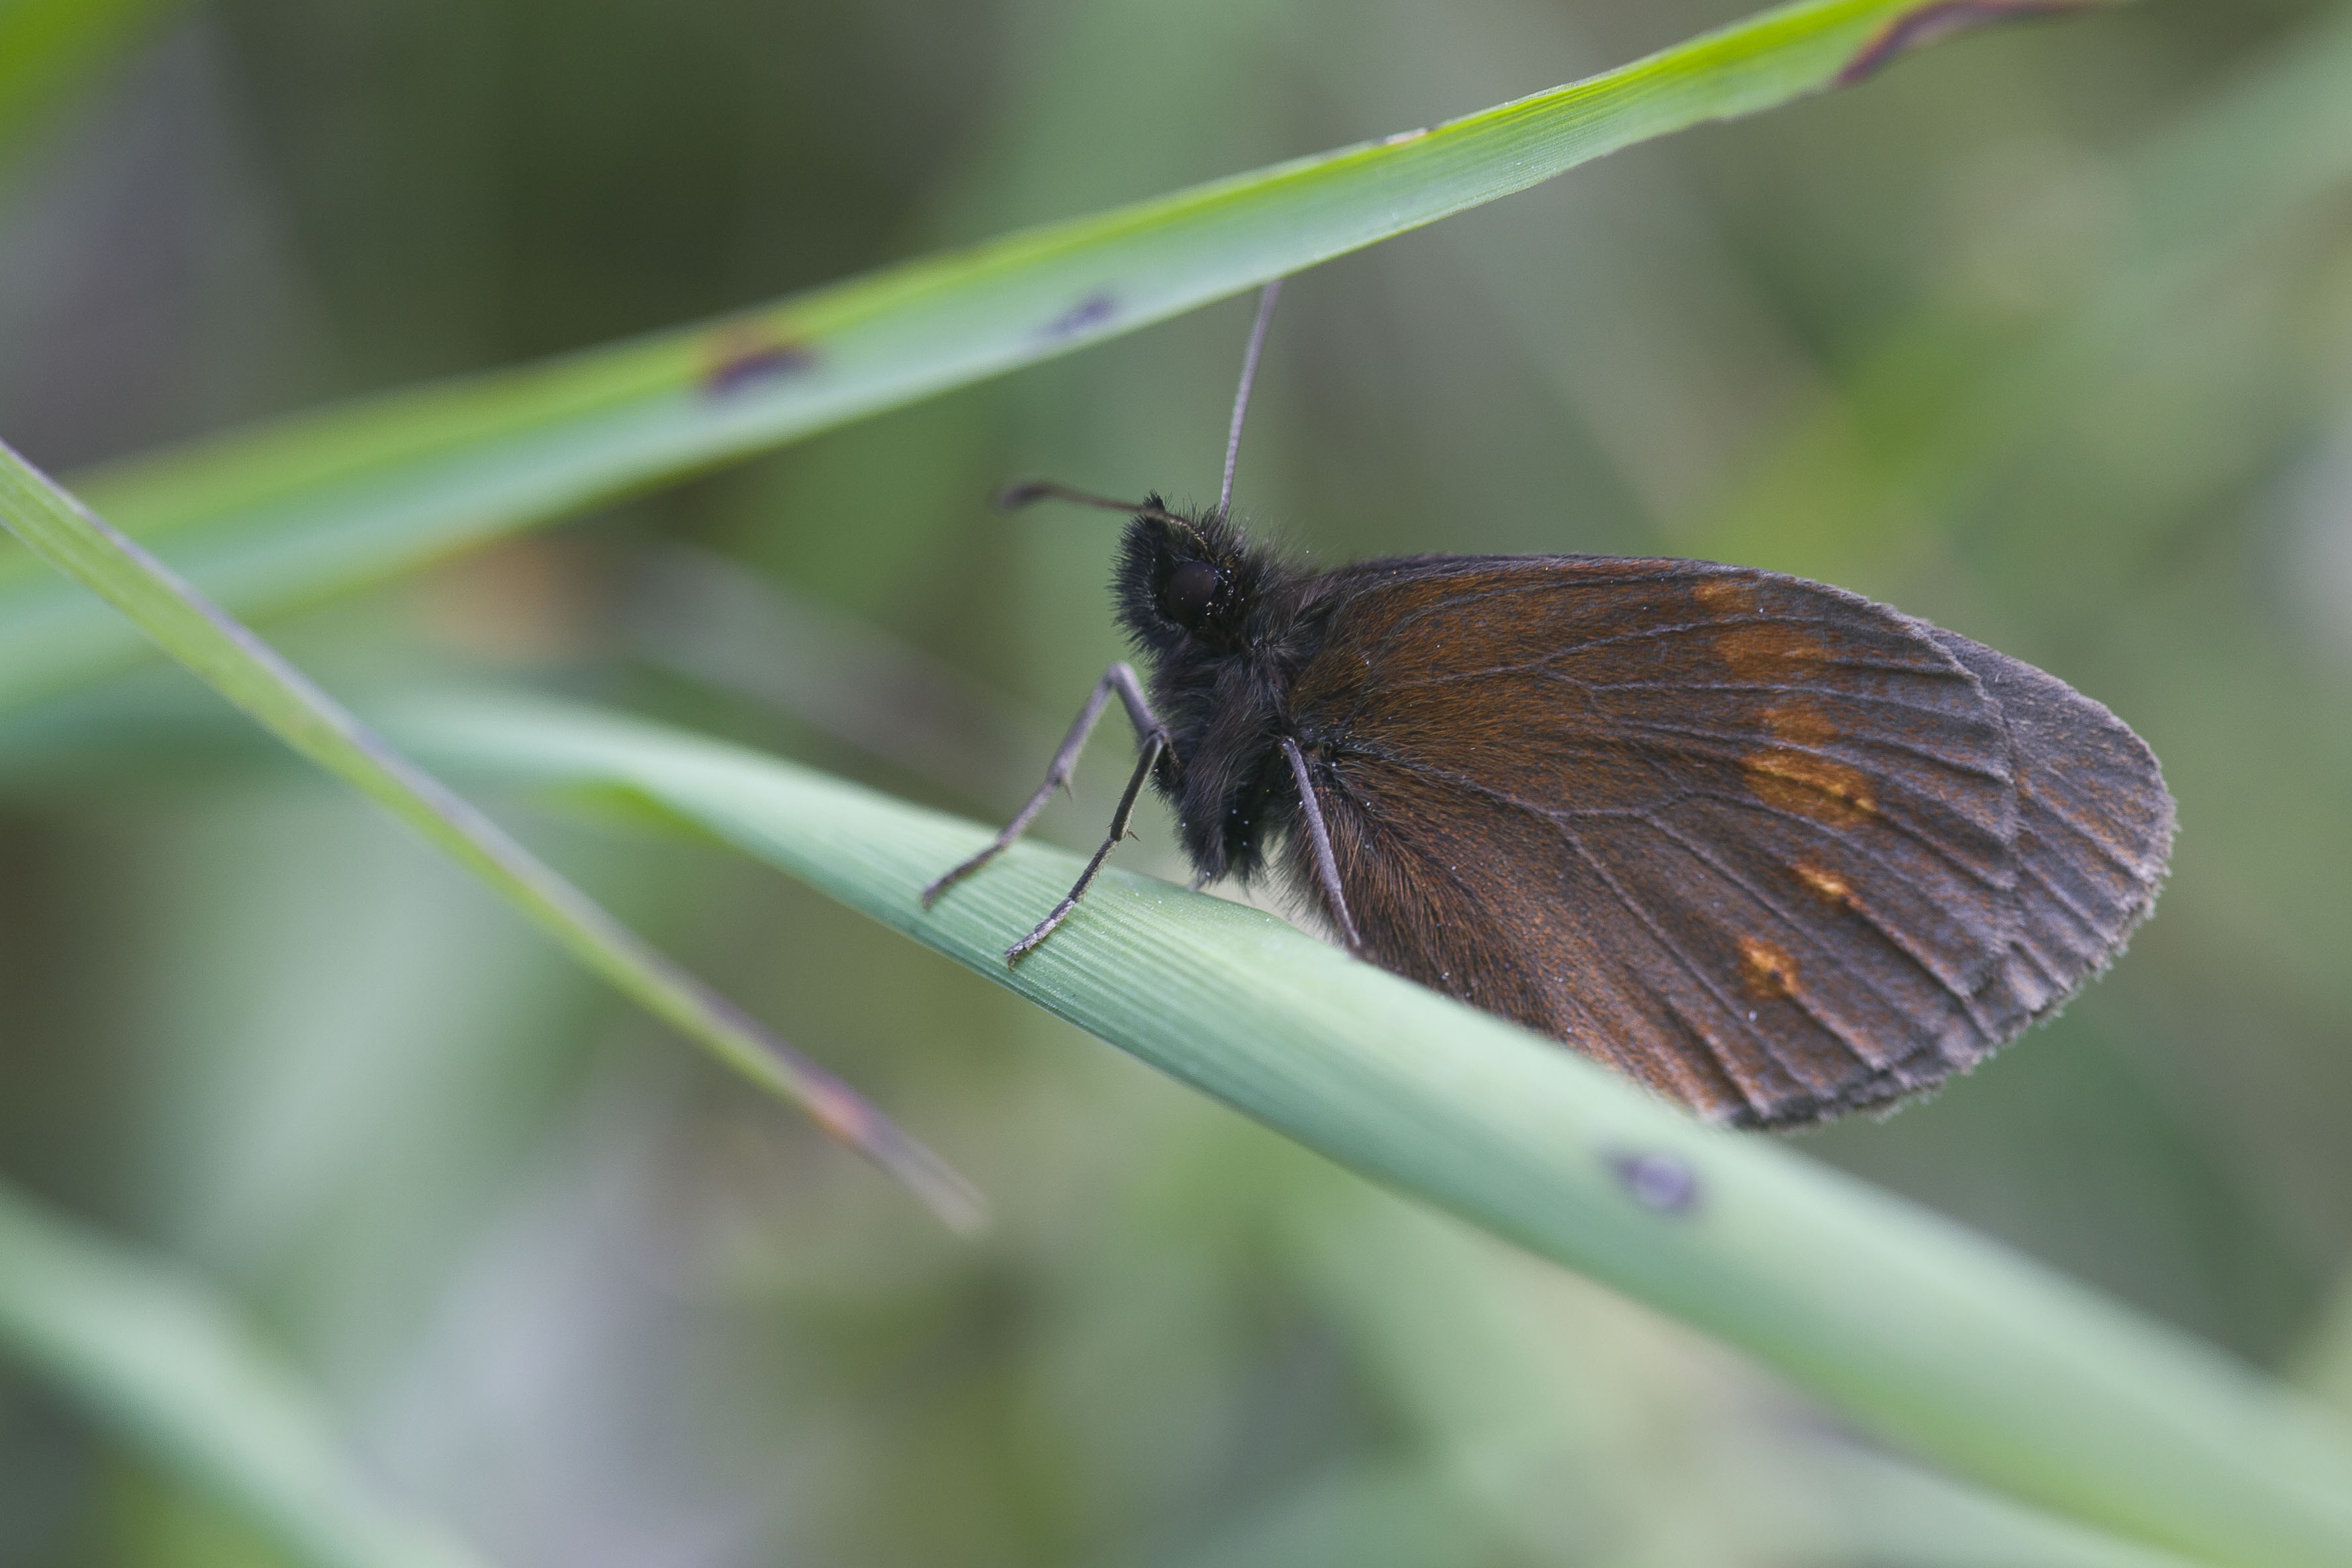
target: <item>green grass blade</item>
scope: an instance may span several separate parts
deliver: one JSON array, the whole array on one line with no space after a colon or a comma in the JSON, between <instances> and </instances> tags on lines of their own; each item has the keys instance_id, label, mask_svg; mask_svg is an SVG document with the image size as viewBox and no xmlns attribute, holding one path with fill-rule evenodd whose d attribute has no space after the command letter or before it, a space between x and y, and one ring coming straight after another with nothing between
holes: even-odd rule
<instances>
[{"instance_id":1,"label":"green grass blade","mask_svg":"<svg viewBox=\"0 0 2352 1568\"><path fill-rule=\"evenodd\" d=\"M2024 343L1983 325L1981 306L1935 298L1848 371L1841 393L1743 486L1682 526L1692 553L1738 560L1768 549L1790 569L1833 576L1833 565L1886 538L1888 516L1926 510L1952 517L1996 489L2000 474L2026 460L2046 460L2044 443L2089 409L2108 406L2115 384L2143 373L2132 368L2236 286L2232 277L2260 269L2335 203L2352 174L2352 13L2336 8L2273 47L2258 67L2220 88L2183 120L2147 139L2119 168L2128 224L2079 291ZM2179 429L2226 417L2222 407L2178 408ZM1855 407L1883 411L1858 440L1852 416ZM2200 391L2226 402L2233 390L2219 379ZM1792 541L1812 564L1790 564Z\"/></svg>"},{"instance_id":2,"label":"green grass blade","mask_svg":"<svg viewBox=\"0 0 2352 1568\"><path fill-rule=\"evenodd\" d=\"M266 1533L294 1560L320 1568L478 1568L484 1560L429 1522L394 1508L362 1480L341 1452L314 1396L207 1288L162 1261L141 1257L39 1209L25 1198L0 1186L0 1350L110 1431Z\"/></svg>"},{"instance_id":3,"label":"green grass blade","mask_svg":"<svg viewBox=\"0 0 2352 1568\"><path fill-rule=\"evenodd\" d=\"M172 0L0 0L0 154L7 152L45 110L93 70L142 37L174 5Z\"/></svg>"},{"instance_id":4,"label":"green grass blade","mask_svg":"<svg viewBox=\"0 0 2352 1568\"><path fill-rule=\"evenodd\" d=\"M846 280L739 316L520 369L373 400L152 457L76 482L100 509L159 547L189 580L241 615L261 615L375 580L578 507L1123 333L1522 189L1627 145L1704 122L1757 112L1868 74L1895 55L1971 21L2113 3L2100 0L1956 6L1914 0L1801 0L1607 73L1422 131L1283 164ZM0 560L0 704L63 687L129 663L142 646L112 617L16 562Z\"/></svg>"},{"instance_id":5,"label":"green grass blade","mask_svg":"<svg viewBox=\"0 0 2352 1568\"><path fill-rule=\"evenodd\" d=\"M41 558L104 596L153 641L298 752L374 799L548 931L582 963L741 1073L802 1107L830 1134L876 1161L960 1229L981 1222L977 1196L953 1172L848 1089L657 951L444 785L385 745L261 640L0 444L0 523Z\"/></svg>"},{"instance_id":6,"label":"green grass blade","mask_svg":"<svg viewBox=\"0 0 2352 1568\"><path fill-rule=\"evenodd\" d=\"M1053 941L1012 972L1000 956L1068 887L1079 862L1065 852L1026 841L925 914L918 890L984 841L986 831L761 755L615 717L515 700L423 702L389 718L392 730L448 767L521 787L626 789L1020 993L1170 1074L1356 1169L1447 1208L1747 1350L1873 1433L1963 1476L2071 1518L2205 1563L2284 1568L2352 1563L2352 1436L2255 1375L1939 1218L1826 1169L1771 1140L1708 1130L1552 1043L1358 962L1260 912L1112 870Z\"/></svg>"}]
</instances>

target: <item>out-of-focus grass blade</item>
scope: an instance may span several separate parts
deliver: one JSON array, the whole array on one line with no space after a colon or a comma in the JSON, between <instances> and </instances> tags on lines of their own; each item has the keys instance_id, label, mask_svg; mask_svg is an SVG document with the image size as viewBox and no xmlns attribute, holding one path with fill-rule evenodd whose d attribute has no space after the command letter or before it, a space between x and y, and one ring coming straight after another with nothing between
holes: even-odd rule
<instances>
[{"instance_id":1,"label":"out-of-focus grass blade","mask_svg":"<svg viewBox=\"0 0 2352 1568\"><path fill-rule=\"evenodd\" d=\"M1741 560L1772 549L1785 569L1830 574L1862 544L1886 537L1886 517L1921 510L1953 516L2090 411L2112 418L2112 387L2189 322L2212 311L2232 272L2300 243L2294 236L2328 222L2352 173L2352 13L2338 11L2299 31L2182 121L2150 138L2121 168L2126 223L2076 296L2023 343L1948 296L1934 301L1862 361L1835 404L1824 407L1752 481L1686 524L1682 538L1693 552ZM2221 408L2182 411L2183 428L2224 418ZM2176 395L2192 395L2209 383L2189 380ZM1871 413L1866 429L1855 429L1856 410Z\"/></svg>"},{"instance_id":2,"label":"out-of-focus grass blade","mask_svg":"<svg viewBox=\"0 0 2352 1568\"><path fill-rule=\"evenodd\" d=\"M1859 1568L1898 1563L1908 1568L1979 1568L1988 1563L2031 1564L2032 1568L2186 1568L2189 1560L2076 1526L1974 1490L1878 1452L1854 1448L1822 1462L1822 1482L1846 1519L1838 1554L1813 1557L1813 1561L1843 1561ZM1782 1561L1801 1562L1824 1549L1819 1541L1793 1542Z\"/></svg>"},{"instance_id":3,"label":"out-of-focus grass blade","mask_svg":"<svg viewBox=\"0 0 2352 1568\"><path fill-rule=\"evenodd\" d=\"M2294 1371L2300 1383L2348 1416L2352 1416L2352 1270L2346 1270L2338 1280L2328 1309L2322 1316L2313 1333L2298 1353Z\"/></svg>"},{"instance_id":4,"label":"out-of-focus grass blade","mask_svg":"<svg viewBox=\"0 0 2352 1568\"><path fill-rule=\"evenodd\" d=\"M986 840L985 830L750 752L619 718L509 699L427 702L385 716L392 731L448 767L530 787L627 789L1027 997L1150 1063L1357 1169L1442 1206L1748 1350L1871 1431L1965 1476L2073 1518L2204 1563L2275 1568L2352 1562L2352 1437L2277 1386L1970 1233L1765 1141L1706 1129L1552 1043L1362 964L1258 911L1112 871L1053 941L1010 972L1001 955L1069 886L1078 862L1066 852L1025 842L925 914L919 889Z\"/></svg>"},{"instance_id":5,"label":"out-of-focus grass blade","mask_svg":"<svg viewBox=\"0 0 2352 1568\"><path fill-rule=\"evenodd\" d=\"M1482 1239L1360 1190L1299 1206L1287 1218L1307 1286L1410 1433L1410 1449L1454 1483L1517 1549L1512 1561L1658 1563L1739 1562L1825 1568L2188 1568L2189 1560L1962 1485L1820 1423L1792 1423L1787 1406L1717 1372L1691 1378L1685 1350L1648 1324L1633 1332L1620 1303L1591 1301L1587 1291L1532 1290L1518 1260L1500 1260ZM1663 1476L1654 1459L1660 1450L1687 1454L1684 1469Z\"/></svg>"},{"instance_id":6,"label":"out-of-focus grass blade","mask_svg":"<svg viewBox=\"0 0 2352 1568\"><path fill-rule=\"evenodd\" d=\"M163 15L177 7L171 0L0 0L0 154L5 154L38 115L92 69L143 35Z\"/></svg>"},{"instance_id":7,"label":"out-of-focus grass blade","mask_svg":"<svg viewBox=\"0 0 2352 1568\"><path fill-rule=\"evenodd\" d=\"M780 1041L738 1008L668 959L434 778L393 750L254 634L0 444L0 524L47 561L104 596L154 642L302 755L371 796L546 929L581 962L741 1073L803 1108L828 1133L866 1155L908 1186L951 1225L969 1230L981 1221L981 1205L969 1185L837 1080Z\"/></svg>"},{"instance_id":8,"label":"out-of-focus grass blade","mask_svg":"<svg viewBox=\"0 0 2352 1568\"><path fill-rule=\"evenodd\" d=\"M0 1186L0 1350L58 1393L264 1532L297 1561L319 1568L480 1568L483 1560L436 1526L393 1506L362 1480L340 1449L314 1397L205 1287L162 1261L138 1256L39 1209L25 1198Z\"/></svg>"},{"instance_id":9,"label":"out-of-focus grass blade","mask_svg":"<svg viewBox=\"0 0 2352 1568\"><path fill-rule=\"evenodd\" d=\"M257 616L362 583L590 503L1123 333L1521 189L1632 143L1706 121L1755 112L1870 75L1898 54L1973 22L2116 3L2083 0L1957 5L1912 0L1801 0L1594 78L1423 130L1286 163L850 279L730 319L467 381L381 398L155 456L76 482L96 507L163 549L180 571L236 612ZM86 600L0 559L0 703L65 686L123 664L142 645Z\"/></svg>"}]
</instances>

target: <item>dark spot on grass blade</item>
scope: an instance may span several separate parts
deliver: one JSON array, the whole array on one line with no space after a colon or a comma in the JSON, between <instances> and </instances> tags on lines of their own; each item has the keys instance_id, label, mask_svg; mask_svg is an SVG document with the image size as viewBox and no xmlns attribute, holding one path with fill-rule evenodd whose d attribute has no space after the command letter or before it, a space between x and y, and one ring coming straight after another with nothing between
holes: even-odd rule
<instances>
[{"instance_id":1,"label":"dark spot on grass blade","mask_svg":"<svg viewBox=\"0 0 2352 1568\"><path fill-rule=\"evenodd\" d=\"M762 383L807 371L817 362L816 353L804 344L786 340L737 327L716 335L711 342L711 361L701 379L701 390L713 399L734 396Z\"/></svg>"},{"instance_id":2,"label":"dark spot on grass blade","mask_svg":"<svg viewBox=\"0 0 2352 1568\"><path fill-rule=\"evenodd\" d=\"M1938 0L1889 20L1877 34L1840 72L1835 84L1843 89L1865 80L1906 52L1979 26L2050 16L2090 8L2102 0Z\"/></svg>"},{"instance_id":3,"label":"dark spot on grass blade","mask_svg":"<svg viewBox=\"0 0 2352 1568\"><path fill-rule=\"evenodd\" d=\"M1643 1208L1664 1215L1683 1216L1696 1209L1703 1194L1698 1176L1687 1163L1674 1155L1655 1153L1617 1153L1606 1156L1605 1164L1630 1197Z\"/></svg>"},{"instance_id":4,"label":"dark spot on grass blade","mask_svg":"<svg viewBox=\"0 0 2352 1568\"><path fill-rule=\"evenodd\" d=\"M1117 312L1117 301L1109 293L1098 291L1086 297L1067 310L1045 323L1039 330L1038 336L1048 340L1072 336L1103 325L1110 320Z\"/></svg>"}]
</instances>

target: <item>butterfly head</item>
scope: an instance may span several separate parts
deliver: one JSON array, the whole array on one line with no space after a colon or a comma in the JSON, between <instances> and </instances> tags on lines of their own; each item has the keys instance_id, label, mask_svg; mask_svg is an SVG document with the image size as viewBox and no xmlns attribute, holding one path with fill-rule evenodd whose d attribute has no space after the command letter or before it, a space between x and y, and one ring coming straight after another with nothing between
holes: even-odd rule
<instances>
[{"instance_id":1,"label":"butterfly head","mask_svg":"<svg viewBox=\"0 0 2352 1568\"><path fill-rule=\"evenodd\" d=\"M1152 495L1129 523L1113 581L1120 620L1141 647L1154 655L1239 653L1249 644L1251 615L1272 564L1221 511L1179 512L1168 509Z\"/></svg>"}]
</instances>

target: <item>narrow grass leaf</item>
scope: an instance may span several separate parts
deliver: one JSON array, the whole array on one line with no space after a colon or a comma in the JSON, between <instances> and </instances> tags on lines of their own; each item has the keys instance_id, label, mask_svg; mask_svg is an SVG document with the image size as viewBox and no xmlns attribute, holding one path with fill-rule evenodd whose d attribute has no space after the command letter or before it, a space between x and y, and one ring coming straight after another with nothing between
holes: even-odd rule
<instances>
[{"instance_id":1,"label":"narrow grass leaf","mask_svg":"<svg viewBox=\"0 0 2352 1568\"><path fill-rule=\"evenodd\" d=\"M2023 462L2051 462L2048 446L2093 411L2111 411L2115 383L2131 380L2154 348L2178 340L2180 324L2210 315L2299 249L2301 235L2329 221L2352 177L2352 14L2335 10L2298 30L2176 123L2149 137L2119 166L2119 207L2128 219L2073 296L2025 340L1985 324L1983 308L1956 287L1933 297L1847 372L1843 391L1742 487L1682 525L1693 553L1737 560L1774 550L1787 563L1791 541L1801 541L1811 564L1794 568L1832 576L1832 564L1888 536L1887 517L1926 511L1949 517L1998 494L2000 478ZM2177 395L2230 399L2232 383L2221 379L2180 387ZM2225 407L2180 410L2181 429L2225 422ZM1858 445L1853 409L1901 412L1877 420Z\"/></svg>"},{"instance_id":2,"label":"narrow grass leaf","mask_svg":"<svg viewBox=\"0 0 2352 1568\"><path fill-rule=\"evenodd\" d=\"M919 890L987 839L986 831L761 755L615 717L511 698L424 702L385 716L392 730L446 767L522 788L626 789L964 964L1179 1079L1365 1174L1425 1198L1751 1353L1868 1431L1963 1476L2075 1520L2204 1563L2313 1568L2352 1562L2352 1437L2316 1409L2225 1358L1954 1225L1766 1140L1705 1128L1555 1044L1360 963L1261 912L1111 870L1056 936L1014 971L1001 955L1072 883L1076 859L1026 841L924 913Z\"/></svg>"},{"instance_id":3,"label":"narrow grass leaf","mask_svg":"<svg viewBox=\"0 0 2352 1568\"><path fill-rule=\"evenodd\" d=\"M2114 4L2114 0L1954 5L1926 0L1802 0L1707 34L1621 68L1456 120L864 275L732 317L527 367L331 409L89 476L75 486L107 515L155 543L187 578L239 614L263 615L369 582L587 505L1121 334L1535 184L1611 152L1699 123L1749 114L1871 76L1901 53L1978 22ZM0 703L17 701L121 667L143 645L88 600L0 558Z\"/></svg>"},{"instance_id":4,"label":"narrow grass leaf","mask_svg":"<svg viewBox=\"0 0 2352 1568\"><path fill-rule=\"evenodd\" d=\"M740 1072L802 1107L830 1134L869 1156L961 1230L981 1223L980 1201L965 1182L839 1081L779 1040L741 1010L665 956L433 777L388 747L260 639L0 444L0 524L47 562L104 596L154 642L298 752L374 799L546 929L581 962Z\"/></svg>"},{"instance_id":5,"label":"narrow grass leaf","mask_svg":"<svg viewBox=\"0 0 2352 1568\"><path fill-rule=\"evenodd\" d=\"M98 68L141 39L171 11L178 9L175 0L0 0L0 157L9 153L47 109Z\"/></svg>"},{"instance_id":6,"label":"narrow grass leaf","mask_svg":"<svg viewBox=\"0 0 2352 1568\"><path fill-rule=\"evenodd\" d=\"M73 1225L0 1186L0 1352L112 1433L262 1531L296 1561L318 1568L480 1568L484 1561L436 1525L393 1505L365 1482L341 1450L315 1396L203 1282Z\"/></svg>"}]
</instances>

